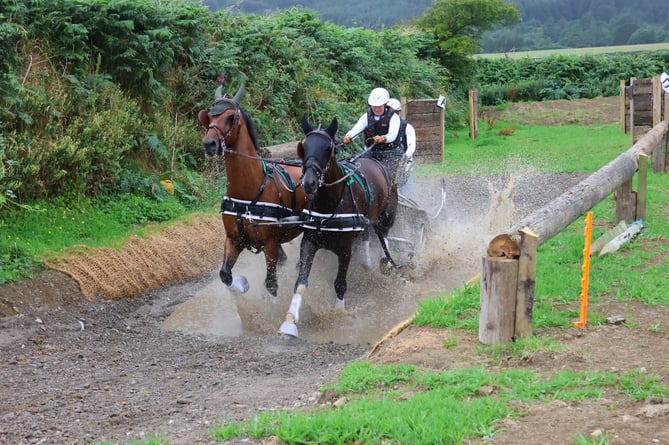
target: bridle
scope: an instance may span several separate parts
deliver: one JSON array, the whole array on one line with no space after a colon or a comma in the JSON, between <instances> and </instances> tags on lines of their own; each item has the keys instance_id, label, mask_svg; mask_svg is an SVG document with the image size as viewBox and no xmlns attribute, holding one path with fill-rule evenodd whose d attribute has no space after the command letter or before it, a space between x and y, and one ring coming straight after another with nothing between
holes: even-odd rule
<instances>
[{"instance_id":1,"label":"bridle","mask_svg":"<svg viewBox=\"0 0 669 445\"><path fill-rule=\"evenodd\" d=\"M222 114L226 111L233 108L235 109L232 122L227 131L223 131L216 123L210 122L207 129L205 129L205 136L210 129L215 129L221 153L233 153L239 155L235 150L230 149L227 141L236 129L238 131L241 127L241 110L238 104L230 98L224 97L225 98L218 99L212 106L209 111L210 113L218 107L225 107L218 113L215 116ZM228 105L222 105L223 102Z\"/></svg>"},{"instance_id":2,"label":"bridle","mask_svg":"<svg viewBox=\"0 0 669 445\"><path fill-rule=\"evenodd\" d=\"M299 184L301 184L307 169L311 168L316 171L318 183L318 188L323 187L331 187L347 180L356 174L360 167L359 162L352 162L354 168L350 169L347 173L340 178L330 183L325 183L325 176L330 166L330 162L326 163L325 167L322 166L315 162L314 156L304 160L302 178ZM319 128L312 131L306 134L306 138L313 134L321 135L327 138L329 142L328 148L330 151L330 156L332 156L332 152L336 149L337 145L332 137L325 131L319 127Z\"/></svg>"},{"instance_id":3,"label":"bridle","mask_svg":"<svg viewBox=\"0 0 669 445\"><path fill-rule=\"evenodd\" d=\"M301 184L308 169L312 169L316 172L318 188L322 187L324 184L325 176L329 168L330 164L329 160L335 147L334 141L333 140L328 133L319 127L318 129L313 130L306 134L305 141L312 135L319 135L326 138L329 142L327 147L328 151L327 161L323 167L316 159L314 155L304 160L303 165L302 177L300 182Z\"/></svg>"}]
</instances>

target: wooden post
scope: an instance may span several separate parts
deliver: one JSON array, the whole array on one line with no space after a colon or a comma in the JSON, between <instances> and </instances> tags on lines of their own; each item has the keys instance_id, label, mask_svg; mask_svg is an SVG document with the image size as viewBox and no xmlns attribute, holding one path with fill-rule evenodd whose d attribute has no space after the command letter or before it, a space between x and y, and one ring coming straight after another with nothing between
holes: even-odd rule
<instances>
[{"instance_id":1,"label":"wooden post","mask_svg":"<svg viewBox=\"0 0 669 445\"><path fill-rule=\"evenodd\" d=\"M667 140L669 140L665 134L663 138L658 144L658 145L651 155L651 159L652 171L655 173L662 173L667 171L666 164L669 160L667 155L669 147L667 144Z\"/></svg>"},{"instance_id":2,"label":"wooden post","mask_svg":"<svg viewBox=\"0 0 669 445\"><path fill-rule=\"evenodd\" d=\"M663 172L669 172L669 135L665 134L664 137L663 142L660 146L659 149L664 151L665 155L664 156L664 161L661 165L665 166L664 167Z\"/></svg>"},{"instance_id":3,"label":"wooden post","mask_svg":"<svg viewBox=\"0 0 669 445\"><path fill-rule=\"evenodd\" d=\"M538 243L538 237L530 228L526 227L519 231L520 239L519 245L520 249L520 256L518 260L518 272L516 302L515 319L515 338L531 336L532 330L532 318L536 277L536 258Z\"/></svg>"},{"instance_id":4,"label":"wooden post","mask_svg":"<svg viewBox=\"0 0 669 445\"><path fill-rule=\"evenodd\" d=\"M623 221L632 221L636 220L635 209L636 211L636 193L632 190L633 176L630 179L622 183L615 193L616 201L616 222Z\"/></svg>"},{"instance_id":5,"label":"wooden post","mask_svg":"<svg viewBox=\"0 0 669 445\"><path fill-rule=\"evenodd\" d=\"M627 94L626 89L625 80L620 80L620 93L619 110L620 124L622 133L625 134L627 130Z\"/></svg>"},{"instance_id":6,"label":"wooden post","mask_svg":"<svg viewBox=\"0 0 669 445\"><path fill-rule=\"evenodd\" d=\"M480 298L479 341L485 344L505 344L513 341L515 333L515 320L518 271L518 260L498 257L483 257Z\"/></svg>"},{"instance_id":7,"label":"wooden post","mask_svg":"<svg viewBox=\"0 0 669 445\"><path fill-rule=\"evenodd\" d=\"M469 112L470 130L469 135L471 139L476 139L478 135L478 92L475 88L469 91Z\"/></svg>"},{"instance_id":8,"label":"wooden post","mask_svg":"<svg viewBox=\"0 0 669 445\"><path fill-rule=\"evenodd\" d=\"M631 137L632 146L635 142L635 136L634 113L634 81L636 80L633 76L630 80L630 83L628 92L629 96L629 104L628 108L629 118L629 133Z\"/></svg>"},{"instance_id":9,"label":"wooden post","mask_svg":"<svg viewBox=\"0 0 669 445\"><path fill-rule=\"evenodd\" d=\"M660 76L653 76L651 82L652 80L652 91L651 95L652 105L652 125L653 127L663 120L663 104L664 98L662 94L663 92L662 86L660 80Z\"/></svg>"},{"instance_id":10,"label":"wooden post","mask_svg":"<svg viewBox=\"0 0 669 445\"><path fill-rule=\"evenodd\" d=\"M635 213L635 220L646 218L647 194L647 184L648 168L649 156L644 154L640 154L638 160L637 187Z\"/></svg>"}]
</instances>

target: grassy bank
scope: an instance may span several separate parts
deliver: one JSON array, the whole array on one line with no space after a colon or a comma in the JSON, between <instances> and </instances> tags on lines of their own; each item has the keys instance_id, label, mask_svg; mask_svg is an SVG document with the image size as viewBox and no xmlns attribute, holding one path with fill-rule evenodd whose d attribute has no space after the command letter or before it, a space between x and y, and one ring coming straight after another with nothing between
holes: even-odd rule
<instances>
[{"instance_id":1,"label":"grassy bank","mask_svg":"<svg viewBox=\"0 0 669 445\"><path fill-rule=\"evenodd\" d=\"M155 230L198 212L215 212L222 192L195 206L185 205L174 197L166 194L160 198L129 195L119 195L112 199L96 200L88 198L59 199L34 204L27 209L4 210L0 222L0 284L30 278L34 270L44 267L44 258L49 257L58 257L68 248L76 246L99 247L121 247L131 234L138 235Z\"/></svg>"}]
</instances>

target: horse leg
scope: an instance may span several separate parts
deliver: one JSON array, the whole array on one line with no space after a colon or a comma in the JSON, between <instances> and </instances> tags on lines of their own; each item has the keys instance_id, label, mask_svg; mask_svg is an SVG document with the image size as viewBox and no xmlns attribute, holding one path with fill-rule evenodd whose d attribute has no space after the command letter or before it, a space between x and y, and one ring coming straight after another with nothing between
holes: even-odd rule
<instances>
[{"instance_id":1,"label":"horse leg","mask_svg":"<svg viewBox=\"0 0 669 445\"><path fill-rule=\"evenodd\" d=\"M374 226L375 233L376 233L381 245L382 249L382 256L380 260L380 270L382 274L387 275L389 274L392 268L397 268L396 264L393 260L391 256L387 245L386 238L389 231L390 227L383 224L378 226Z\"/></svg>"},{"instance_id":2,"label":"horse leg","mask_svg":"<svg viewBox=\"0 0 669 445\"><path fill-rule=\"evenodd\" d=\"M278 254L278 264L279 266L283 266L286 263L287 259L287 255L285 252L285 251L281 245L279 245Z\"/></svg>"},{"instance_id":3,"label":"horse leg","mask_svg":"<svg viewBox=\"0 0 669 445\"><path fill-rule=\"evenodd\" d=\"M280 327L279 333L288 335L298 337L298 330L296 324L299 320L299 312L303 297L307 289L308 283L308 279L315 255L318 248L317 244L308 237L303 235L300 248L300 257L298 263L299 266L298 277L295 284L294 292L286 318Z\"/></svg>"},{"instance_id":4,"label":"horse leg","mask_svg":"<svg viewBox=\"0 0 669 445\"><path fill-rule=\"evenodd\" d=\"M338 269L334 284L337 299L334 306L338 309L344 309L345 307L344 296L347 290L347 274L350 263L351 255L351 247L338 252Z\"/></svg>"},{"instance_id":5,"label":"horse leg","mask_svg":"<svg viewBox=\"0 0 669 445\"><path fill-rule=\"evenodd\" d=\"M265 281L265 286L269 294L269 298L272 303L276 303L278 300L277 294L278 292L277 265L280 260L281 254L283 251L280 245L277 244L265 245L266 276Z\"/></svg>"},{"instance_id":6,"label":"horse leg","mask_svg":"<svg viewBox=\"0 0 669 445\"><path fill-rule=\"evenodd\" d=\"M228 237L226 239L224 251L224 260L221 268L219 272L220 279L228 288L232 293L244 293L248 291L250 286L247 279L242 275L233 276L232 270L240 254L240 250L232 240Z\"/></svg>"}]
</instances>

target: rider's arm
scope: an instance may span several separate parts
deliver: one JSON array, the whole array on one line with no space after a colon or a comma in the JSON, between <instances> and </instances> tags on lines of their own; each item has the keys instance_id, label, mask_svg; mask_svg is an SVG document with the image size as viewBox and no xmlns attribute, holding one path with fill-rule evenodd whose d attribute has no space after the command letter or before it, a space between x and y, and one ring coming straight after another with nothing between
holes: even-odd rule
<instances>
[{"instance_id":1,"label":"rider's arm","mask_svg":"<svg viewBox=\"0 0 669 445\"><path fill-rule=\"evenodd\" d=\"M391 143L395 141L398 135L399 130L400 126L400 118L397 114L393 114L390 120L388 132L385 136L385 143Z\"/></svg>"},{"instance_id":2,"label":"rider's arm","mask_svg":"<svg viewBox=\"0 0 669 445\"><path fill-rule=\"evenodd\" d=\"M345 136L350 136L348 137L352 138L364 131L367 126L367 115L363 114L359 119L355 125L347 132Z\"/></svg>"},{"instance_id":3,"label":"rider's arm","mask_svg":"<svg viewBox=\"0 0 669 445\"><path fill-rule=\"evenodd\" d=\"M405 152L405 156L409 159L411 159L415 151L416 147L416 137L414 128L411 124L407 124L406 129L407 148Z\"/></svg>"}]
</instances>

